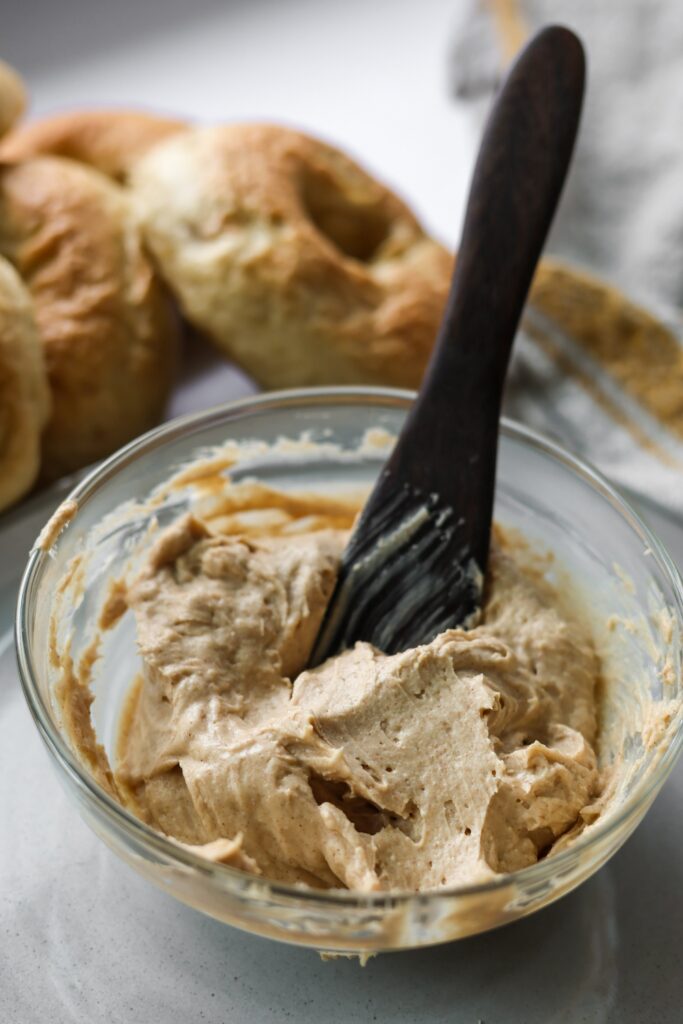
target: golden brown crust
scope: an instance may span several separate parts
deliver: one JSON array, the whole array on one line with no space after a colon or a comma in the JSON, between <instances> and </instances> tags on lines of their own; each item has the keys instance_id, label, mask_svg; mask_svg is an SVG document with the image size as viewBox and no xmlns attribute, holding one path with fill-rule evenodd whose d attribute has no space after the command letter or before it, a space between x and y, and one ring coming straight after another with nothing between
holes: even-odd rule
<instances>
[{"instance_id":1,"label":"golden brown crust","mask_svg":"<svg viewBox=\"0 0 683 1024\"><path fill-rule=\"evenodd\" d=\"M16 267L32 295L52 393L52 415L44 435L41 478L52 479L102 457L151 426L159 419L171 385L177 327L167 300L142 249L139 233L124 191L93 170L59 158L43 157L0 169L0 250Z\"/></svg>"},{"instance_id":2,"label":"golden brown crust","mask_svg":"<svg viewBox=\"0 0 683 1024\"><path fill-rule=\"evenodd\" d=\"M91 166L117 181L124 180L132 164L157 143L186 129L187 125L182 121L131 110L93 110L60 114L31 122L16 129L0 143L0 160L17 161L40 155L63 156Z\"/></svg>"},{"instance_id":3,"label":"golden brown crust","mask_svg":"<svg viewBox=\"0 0 683 1024\"><path fill-rule=\"evenodd\" d=\"M36 478L39 470L41 433L47 419L49 408L49 394L43 357L29 293L12 267L6 260L0 258L0 510L5 509L29 490Z\"/></svg>"},{"instance_id":4,"label":"golden brown crust","mask_svg":"<svg viewBox=\"0 0 683 1024\"><path fill-rule=\"evenodd\" d=\"M156 146L133 168L130 179L147 242L190 321L205 332L264 387L319 384L370 383L418 386L440 321L453 262L446 249L427 236L405 204L338 150L300 133L279 126L236 124L188 131Z\"/></svg>"},{"instance_id":5,"label":"golden brown crust","mask_svg":"<svg viewBox=\"0 0 683 1024\"><path fill-rule=\"evenodd\" d=\"M24 84L19 75L4 61L0 60L0 137L10 130L23 114L26 107L27 99Z\"/></svg>"}]
</instances>

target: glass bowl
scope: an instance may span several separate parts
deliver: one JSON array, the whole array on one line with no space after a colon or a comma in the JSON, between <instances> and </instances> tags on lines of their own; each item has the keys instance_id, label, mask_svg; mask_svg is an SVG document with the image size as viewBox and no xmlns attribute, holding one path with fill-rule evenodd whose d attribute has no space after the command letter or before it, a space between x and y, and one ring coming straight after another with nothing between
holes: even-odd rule
<instances>
[{"instance_id":1,"label":"glass bowl","mask_svg":"<svg viewBox=\"0 0 683 1024\"><path fill-rule=\"evenodd\" d=\"M606 862L639 823L669 773L681 748L681 633L683 598L681 579L666 552L623 499L596 472L549 441L512 422L502 423L495 518L556 555L548 573L568 571L580 590L602 654L616 670L603 704L601 762L619 761L618 783L602 816L573 843L528 868L479 885L430 891L363 894L350 891L321 891L275 883L204 859L152 830L117 803L107 792L95 764L75 750L55 696L61 674L50 649L70 642L74 664L86 658L111 579L126 564L134 564L154 517L164 526L206 497L206 491L184 473L185 484L165 489L165 481L182 466L230 440L246 446L244 458L230 475L254 476L278 488L356 490L369 487L386 456L386 436L398 434L414 394L374 388L340 388L268 393L175 421L140 438L103 463L73 491L57 531L31 553L19 596L16 633L19 665L26 699L61 781L89 825L119 857L166 892L221 921L267 936L330 952L362 954L441 943L488 929L535 911L573 889ZM92 671L92 718L99 739L111 758L119 714L138 661L130 612L107 635ZM282 440L303 438L303 444L282 444Z\"/></svg>"}]
</instances>

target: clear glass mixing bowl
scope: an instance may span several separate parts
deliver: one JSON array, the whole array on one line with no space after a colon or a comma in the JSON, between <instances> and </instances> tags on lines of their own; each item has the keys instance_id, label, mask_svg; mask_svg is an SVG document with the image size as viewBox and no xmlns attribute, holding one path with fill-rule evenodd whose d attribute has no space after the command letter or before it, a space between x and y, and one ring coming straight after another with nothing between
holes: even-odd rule
<instances>
[{"instance_id":1,"label":"clear glass mixing bowl","mask_svg":"<svg viewBox=\"0 0 683 1024\"><path fill-rule=\"evenodd\" d=\"M369 486L387 453L380 443L367 444L368 429L398 434L413 397L412 393L361 387L269 393L175 421L128 445L95 470L72 494L77 509L55 541L33 550L22 582L17 615L18 658L26 699L61 780L87 822L117 855L162 889L219 920L270 937L330 951L366 953L438 943L473 934L530 913L565 894L591 875L614 853L640 821L668 775L681 748L681 634L683 595L681 580L667 553L625 502L594 470L534 433L507 421L501 431L495 518L551 551L581 588L603 654L618 671L602 712L602 763L621 758L619 782L605 814L573 844L524 870L480 885L421 893L399 892L366 895L348 891L317 891L278 884L205 860L150 829L124 809L98 784L97 773L73 746L54 695L62 672L51 656L51 640L63 647L69 635L75 664L87 653L112 576L138 557L151 519L167 524L203 498L190 481L163 494L159 489L175 470L226 441L267 443L306 436L315 446L279 446L277 452L253 452L235 471L284 489L356 489ZM121 706L138 664L130 612L108 633L93 669L91 715L99 738L111 759ZM656 727L645 722L644 707L670 709ZM82 556L81 568L74 572L76 554Z\"/></svg>"}]
</instances>

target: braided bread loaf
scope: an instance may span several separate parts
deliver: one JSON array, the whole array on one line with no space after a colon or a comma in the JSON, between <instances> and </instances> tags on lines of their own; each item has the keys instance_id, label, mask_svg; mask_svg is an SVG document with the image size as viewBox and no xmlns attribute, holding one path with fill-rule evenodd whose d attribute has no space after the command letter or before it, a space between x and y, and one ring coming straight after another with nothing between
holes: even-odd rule
<instances>
[{"instance_id":1,"label":"braided bread loaf","mask_svg":"<svg viewBox=\"0 0 683 1024\"><path fill-rule=\"evenodd\" d=\"M17 273L7 261L0 257L0 510L6 508L24 494L33 484L38 474L40 463L41 434L47 420L50 406L49 393L42 352L30 296Z\"/></svg>"},{"instance_id":2,"label":"braided bread loaf","mask_svg":"<svg viewBox=\"0 0 683 1024\"><path fill-rule=\"evenodd\" d=\"M23 124L0 142L0 159L15 162L41 155L61 156L87 165L120 182L124 181L133 165L155 144L188 128L184 122L132 110L93 110L88 111L64 113ZM0 64L0 94L2 69ZM0 103L0 125L2 107Z\"/></svg>"},{"instance_id":3,"label":"braided bread loaf","mask_svg":"<svg viewBox=\"0 0 683 1024\"><path fill-rule=\"evenodd\" d=\"M175 329L162 288L143 250L146 245L186 318L265 388L322 384L371 383L418 386L439 324L449 282L453 257L426 234L405 204L337 149L301 133L279 126L238 124L193 129L181 121L128 111L92 111L61 115L14 129L0 144L0 253L13 263L31 294L50 384L52 412L43 436L42 479L49 479L98 458L155 422L169 390Z\"/></svg>"},{"instance_id":4,"label":"braided bread loaf","mask_svg":"<svg viewBox=\"0 0 683 1024\"><path fill-rule=\"evenodd\" d=\"M372 383L411 387L419 385L437 331L449 283L452 258L442 246L427 236L405 204L338 150L306 135L279 126L235 124L182 132L153 147L133 167L129 178L146 241L187 317L265 388L323 384Z\"/></svg>"},{"instance_id":5,"label":"braided bread loaf","mask_svg":"<svg viewBox=\"0 0 683 1024\"><path fill-rule=\"evenodd\" d=\"M193 129L179 122L122 111L65 115L19 129L0 148L0 154L65 153L128 183L139 216L144 238L186 318L265 388L314 384L377 383L418 386L437 330L450 279L452 256L427 235L405 204L340 151L314 138L281 126L245 123Z\"/></svg>"},{"instance_id":6,"label":"braided bread loaf","mask_svg":"<svg viewBox=\"0 0 683 1024\"><path fill-rule=\"evenodd\" d=\"M22 379L23 385L3 389L0 413L0 470L4 470L4 485L0 493L0 509L26 492L36 478L39 460L41 479L47 481L101 458L158 421L171 388L180 324L169 297L145 253L130 194L96 169L56 156L30 156L13 147L25 130L21 129L4 140L0 161L0 255L14 267L14 274L4 264L0 284L3 307L0 322L0 380ZM104 165L113 152L103 135L98 135L98 151ZM46 396L45 373L49 387L49 416ZM42 431L40 461L36 449ZM0 112L11 104L0 99ZM108 164L112 173L121 167Z\"/></svg>"},{"instance_id":7,"label":"braided bread loaf","mask_svg":"<svg viewBox=\"0 0 683 1024\"><path fill-rule=\"evenodd\" d=\"M50 398L43 356L30 295L18 274L7 260L0 256L0 511L12 504L32 486L39 472L41 435L49 414ZM22 81L9 66L0 61L0 136L10 129L23 112L25 105L25 93Z\"/></svg>"},{"instance_id":8,"label":"braided bread loaf","mask_svg":"<svg viewBox=\"0 0 683 1024\"><path fill-rule=\"evenodd\" d=\"M74 162L52 157L41 157L0 167L0 252L13 263L31 294L50 385L52 411L43 435L41 478L47 481L100 458L158 422L172 384L177 325L165 294L146 257L126 193L103 176Z\"/></svg>"}]
</instances>

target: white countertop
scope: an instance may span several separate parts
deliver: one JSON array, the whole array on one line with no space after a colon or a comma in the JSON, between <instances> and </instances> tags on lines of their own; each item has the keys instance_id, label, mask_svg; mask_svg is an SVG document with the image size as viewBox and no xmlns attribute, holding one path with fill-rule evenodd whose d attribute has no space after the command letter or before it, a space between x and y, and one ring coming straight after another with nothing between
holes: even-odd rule
<instances>
[{"instance_id":1,"label":"white countertop","mask_svg":"<svg viewBox=\"0 0 683 1024\"><path fill-rule=\"evenodd\" d=\"M281 1022L341 1024L427 1021L454 1024L528 1024L557 1022L674 1023L683 1019L683 814L683 765L679 765L642 826L607 866L576 892L531 918L486 935L430 950L381 956L362 970L356 962L321 963L316 954L252 937L216 923L159 893L125 867L91 834L60 789L21 697L8 630L17 577L27 548L0 538L0 699L0 1021L15 1024L78 1022L117 1024ZM447 96L447 52L460 0L344 0L253 0L239 4L208 0L110 1L32 0L3 12L2 56L18 65L29 79L37 112L84 104L141 105L209 120L248 118L287 120L342 144L410 199L431 229L450 243L457 238L473 151L468 121ZM174 401L174 413L234 397L251 388L238 373L199 358L199 370ZM683 561L683 527L647 513L678 561Z\"/></svg>"}]
</instances>

